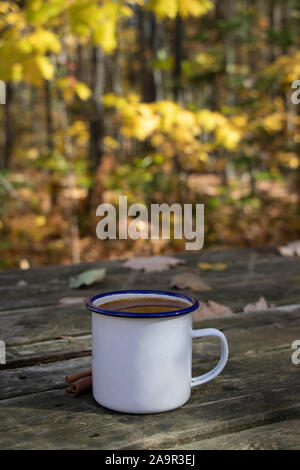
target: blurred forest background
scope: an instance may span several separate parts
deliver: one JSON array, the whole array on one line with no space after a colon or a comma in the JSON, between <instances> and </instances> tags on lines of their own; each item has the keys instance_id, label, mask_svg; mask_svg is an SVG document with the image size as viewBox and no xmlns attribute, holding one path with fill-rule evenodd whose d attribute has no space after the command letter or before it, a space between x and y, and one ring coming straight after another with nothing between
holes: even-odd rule
<instances>
[{"instance_id":1,"label":"blurred forest background","mask_svg":"<svg viewBox=\"0 0 300 470\"><path fill-rule=\"evenodd\" d=\"M118 195L128 195L128 203L205 203L205 247L246 246L270 243L275 245L300 237L300 106L292 103L292 82L300 78L300 3L295 0L43 0L2 1L0 5L0 79L6 82L7 102L0 107L0 268L87 261L125 256L184 251L184 240L141 240L101 241L96 238L96 207L103 202L118 203Z\"/></svg>"}]
</instances>

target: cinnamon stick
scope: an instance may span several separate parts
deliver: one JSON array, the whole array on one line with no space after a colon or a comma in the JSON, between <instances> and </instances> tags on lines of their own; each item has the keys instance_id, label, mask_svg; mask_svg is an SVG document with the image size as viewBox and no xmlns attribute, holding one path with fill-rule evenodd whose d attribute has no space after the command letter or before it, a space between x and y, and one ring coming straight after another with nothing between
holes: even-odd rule
<instances>
[{"instance_id":1,"label":"cinnamon stick","mask_svg":"<svg viewBox=\"0 0 300 470\"><path fill-rule=\"evenodd\" d=\"M84 377L88 376L92 376L92 370L87 370L89 371L84 371L79 373L71 374L66 376L66 382L68 383L72 383Z\"/></svg>"},{"instance_id":2,"label":"cinnamon stick","mask_svg":"<svg viewBox=\"0 0 300 470\"><path fill-rule=\"evenodd\" d=\"M70 397L75 397L92 389L92 375L87 375L75 381L66 389L66 395ZM78 374L72 374L75 375L80 375Z\"/></svg>"}]
</instances>

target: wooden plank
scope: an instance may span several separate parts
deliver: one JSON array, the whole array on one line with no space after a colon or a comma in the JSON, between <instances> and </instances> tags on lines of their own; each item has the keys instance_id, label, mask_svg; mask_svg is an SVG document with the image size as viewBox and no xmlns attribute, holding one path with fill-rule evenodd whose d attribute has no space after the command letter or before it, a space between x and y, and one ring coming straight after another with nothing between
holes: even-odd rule
<instances>
[{"instance_id":1,"label":"wooden plank","mask_svg":"<svg viewBox=\"0 0 300 470\"><path fill-rule=\"evenodd\" d=\"M252 314L242 314L217 320L213 319L206 320L204 325L200 323L199 327L208 327L215 326L225 332L229 345L230 359L242 360L242 358L254 357L277 351L286 351L291 357L292 351L291 346L294 340L300 338L300 309L292 312L283 312L277 311L278 318L273 315L256 312ZM32 367L26 367L26 362L31 358L27 355L31 347L35 348L31 357L41 356L45 363L50 354L60 352L61 356L57 356L54 360L57 364L50 365L40 370L55 370L66 366L63 364L77 364L76 360L65 362L57 362L65 359L64 354L72 352L79 353L85 350L90 351L91 343L91 335L80 337L78 341L59 340L55 342L47 341L36 343L20 345L19 360L25 360L18 369L14 368L10 371L10 363L1 366L2 371L7 370L0 375L0 382L1 398L8 398L24 392L24 387L33 383L33 388L25 393L31 393L37 390L34 381L22 382L18 381L18 374L25 375L28 368L28 373L34 377L39 374L39 369ZM217 362L219 355L219 346L217 338L207 338L193 340L193 361L194 367L203 368L203 372L209 368L208 363ZM18 347L8 348L8 356L11 351L18 351ZM4 390L10 390L13 394L8 393Z\"/></svg>"},{"instance_id":2,"label":"wooden plank","mask_svg":"<svg viewBox=\"0 0 300 470\"><path fill-rule=\"evenodd\" d=\"M31 343L27 343L9 347L6 348L6 363L7 368L13 364L14 366L21 361L24 365L30 361L33 362L38 358L42 358L46 359L52 356L55 360L55 355L60 354L61 356L59 360L65 358L67 354L74 353L75 358L77 353L78 355L83 351L91 351L91 335L89 335L70 337L66 337L65 339L49 340Z\"/></svg>"},{"instance_id":3,"label":"wooden plank","mask_svg":"<svg viewBox=\"0 0 300 470\"><path fill-rule=\"evenodd\" d=\"M114 260L112 261L105 261L90 263L85 263L66 265L55 265L36 268L31 268L27 270L14 269L4 270L0 270L0 286L9 286L13 287L21 280L26 280L29 284L33 282L37 285L43 285L50 279L58 279L63 281L70 276L75 275L86 269L98 268L105 267L111 270L118 270L122 263L122 260ZM222 250L203 250L197 254L197 258L204 262L222 262L230 265L234 261L238 263L246 263L253 265L257 262L269 263L273 261L283 260L287 259L279 256L275 249L270 247L265 247L257 248L235 248ZM195 253L178 253L174 256L184 258L188 265L195 265Z\"/></svg>"},{"instance_id":4,"label":"wooden plank","mask_svg":"<svg viewBox=\"0 0 300 470\"><path fill-rule=\"evenodd\" d=\"M241 431L237 433L227 434L209 439L192 442L176 447L177 451L185 449L186 450L300 450L300 419L295 419L271 424Z\"/></svg>"},{"instance_id":5,"label":"wooden plank","mask_svg":"<svg viewBox=\"0 0 300 470\"><path fill-rule=\"evenodd\" d=\"M134 288L138 285L144 288L168 289L172 277L183 269L182 267L165 271L161 273L143 273L123 268L120 260L111 262L91 263L69 266L54 266L23 271L19 270L6 271L0 272L0 293L1 299L0 310L5 312L9 309L17 309L51 305L55 305L64 296L84 295L89 296L96 292L103 292L108 290ZM200 252L197 256L193 254L175 255L186 260L186 267L196 267L198 262L225 262L228 267L225 271L217 272L206 271L201 273L203 277L213 288L208 297L220 302L227 304L235 311L240 311L245 304L256 300L261 296L265 296L267 300L277 305L300 303L300 260L296 258L285 258L278 255L274 249L263 249L235 249L220 251ZM85 270L96 267L106 267L108 272L107 276L101 284L96 284L91 288L79 291L70 289L68 285L69 277ZM17 285L20 280L26 281L27 285L22 287ZM205 299L208 293L198 296ZM185 293L194 293L189 290Z\"/></svg>"},{"instance_id":6,"label":"wooden plank","mask_svg":"<svg viewBox=\"0 0 300 470\"><path fill-rule=\"evenodd\" d=\"M30 367L25 367L17 369L2 370L0 376L0 400L35 393L42 391L52 390L58 388L66 388L65 377L67 374L71 374L78 371L82 371L87 369L91 369L91 357L85 357L83 358L77 358L65 361Z\"/></svg>"},{"instance_id":7,"label":"wooden plank","mask_svg":"<svg viewBox=\"0 0 300 470\"><path fill-rule=\"evenodd\" d=\"M274 269L274 265L287 266L289 271L293 271L299 263L299 259L295 258L287 258L281 257L275 249L271 247L266 246L264 247L236 248L213 250L202 250L196 253L184 252L186 253L177 253L173 256L184 259L187 266L193 267L199 262L203 262L214 263L221 262L226 264L228 268L226 271L214 272L206 272L206 274L213 277L217 276L222 278L231 272L237 275L245 274L245 265L248 274L258 271L267 272L271 274ZM69 265L56 265L37 268L31 268L27 270L14 269L6 270L0 270L0 288L4 286L9 287L14 287L21 280L25 280L30 285L43 286L52 279L65 282L69 277L77 274L87 269L100 268L104 267L114 274L120 270L122 264L123 260L114 260L89 263L84 263ZM127 273L133 271L126 269ZM258 270L255 266L259 266Z\"/></svg>"},{"instance_id":8,"label":"wooden plank","mask_svg":"<svg viewBox=\"0 0 300 470\"><path fill-rule=\"evenodd\" d=\"M21 360L24 365L24 360L37 358L38 363L42 355L46 359L53 354L60 353L62 358L66 358L66 352L74 353L72 357L90 349L91 317L84 306L66 306L62 307L47 307L23 312L23 316L8 314L1 326L1 336L7 345L7 366L0 366L0 369L10 367L11 361L16 366L16 361ZM227 334L230 347L230 353L232 357L241 354L249 354L267 350L290 347L296 333L300 338L300 307L288 312L278 310L234 315L230 317L214 319L205 319L195 324L193 328L218 327ZM219 354L216 342L211 338L194 341L194 353L201 355L203 350L210 354L212 359L216 358ZM61 336L75 337L73 341L61 339Z\"/></svg>"},{"instance_id":9,"label":"wooden plank","mask_svg":"<svg viewBox=\"0 0 300 470\"><path fill-rule=\"evenodd\" d=\"M0 401L0 417L2 426L5 431L2 436L0 448L20 448L37 449L42 448L73 449L77 448L106 449L139 449L168 448L215 437L216 435L227 434L288 419L300 418L300 376L297 367L291 364L289 349L257 355L231 359L220 377L204 386L193 389L190 401L178 410L157 415L129 415L113 412L97 405L89 393L75 399L66 398L62 389L64 375L75 370L85 369L87 365L87 358L68 361L62 363L23 369L19 373L26 374L29 385L24 385L24 379L18 378L19 372L3 371L5 379L1 386L2 394L9 396L18 393L18 389L29 395L4 400ZM199 374L212 365L202 359L201 363L196 361L193 374Z\"/></svg>"},{"instance_id":10,"label":"wooden plank","mask_svg":"<svg viewBox=\"0 0 300 470\"><path fill-rule=\"evenodd\" d=\"M87 269L105 268L109 268L112 273L118 270L121 262L120 260L115 260L113 261L102 261L98 262L63 265L53 265L35 268L31 268L26 270L16 269L0 270L0 288L7 287L14 287L20 281L26 281L29 285L44 286L51 280L54 285L60 282L66 283L70 276L74 276Z\"/></svg>"},{"instance_id":11,"label":"wooden plank","mask_svg":"<svg viewBox=\"0 0 300 470\"><path fill-rule=\"evenodd\" d=\"M68 296L87 296L108 290L139 287L168 289L171 277L183 268L150 274L142 273L122 268L120 261L59 267L55 266L25 271L16 270L0 272L0 338L6 341L9 364L0 373L0 418L5 430L0 440L0 448L102 448L107 449L130 448L168 448L190 446L235 445L235 440L242 433L252 432L250 437L247 433L241 442L269 448L273 437L278 448L285 442L292 447L299 437L289 439L284 427L282 442L276 427L284 424L281 420L300 418L299 392L300 388L299 370L291 362L291 343L300 337L300 308L290 311L271 311L236 315L228 318L203 320L198 327L218 327L228 336L230 348L230 361L221 376L205 386L193 389L190 401L180 409L158 415L138 416L115 413L98 406L89 393L74 400L64 396L64 378L66 374L90 368L91 357L77 357L90 353L90 341L91 317L84 306L56 306L60 298ZM195 267L198 262L223 262L229 266L225 271L201 273L211 286L210 298L230 306L236 312L246 303L256 301L261 294L275 304L300 303L300 260L279 257L274 249L262 248L258 249L238 249L182 255L190 267ZM217 343L212 339L194 340L193 374L198 375L205 372L214 365L219 353ZM108 274L104 282L87 289L75 291L68 288L68 278L86 269L107 266ZM264 436L270 436L269 440L259 440L259 428L266 428ZM22 279L27 282L27 286L15 286ZM74 336L75 341L70 341L60 336ZM35 366L27 366L32 363L42 363Z\"/></svg>"},{"instance_id":12,"label":"wooden plank","mask_svg":"<svg viewBox=\"0 0 300 470\"><path fill-rule=\"evenodd\" d=\"M76 289L69 288L69 277L61 279L57 278L49 278L43 281L43 284L28 283L24 286L17 286L9 288L3 284L0 293L1 299L0 312L5 314L11 310L18 310L49 305L54 306L64 297L89 297L98 292L104 292L108 290L119 289L126 289L129 283L135 283L136 271L119 273L119 269L115 275L112 270L101 283L95 283L92 288ZM60 273L60 267L57 267L57 273ZM77 268L80 273L83 270Z\"/></svg>"},{"instance_id":13,"label":"wooden plank","mask_svg":"<svg viewBox=\"0 0 300 470\"><path fill-rule=\"evenodd\" d=\"M1 400L41 391L54 389L59 386L64 387L64 383L65 375L76 372L77 367L80 371L86 368L91 369L91 357L84 357L47 364L2 370L0 376L0 400ZM242 375L234 379L235 385L230 388L230 390L240 390L239 382L243 379L246 382L253 371L244 371L240 366L243 362L258 365L260 360L276 361L271 356L278 357L284 361L290 366L284 376L294 373L296 366L292 366L291 359L292 349L283 349L285 350L274 351L257 354L241 355L234 357L230 357L229 362L226 367L226 372L217 380L223 382L228 382L227 377L230 371L238 370ZM197 353L193 355L193 375L199 375L206 372L214 366L216 347L213 347L209 352L201 345L201 353ZM260 370L264 371L266 370L263 366L255 370L255 374L259 376ZM264 379L272 384L272 374ZM243 381L240 384L243 388Z\"/></svg>"},{"instance_id":14,"label":"wooden plank","mask_svg":"<svg viewBox=\"0 0 300 470\"><path fill-rule=\"evenodd\" d=\"M80 306L74 305L67 305L65 306L53 306L28 309L17 312L11 312L1 316L0 319L1 323L0 334L1 339L5 341L7 345L16 345L22 343L29 343L42 341L61 338L63 336L77 336L91 333L91 315L86 309L84 305Z\"/></svg>"}]
</instances>

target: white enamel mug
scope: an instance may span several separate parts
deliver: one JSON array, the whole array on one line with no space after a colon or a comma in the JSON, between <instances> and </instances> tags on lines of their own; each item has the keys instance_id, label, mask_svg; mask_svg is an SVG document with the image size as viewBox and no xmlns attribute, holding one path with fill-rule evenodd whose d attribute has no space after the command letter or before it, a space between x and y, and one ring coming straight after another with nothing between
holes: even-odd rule
<instances>
[{"instance_id":1,"label":"white enamel mug","mask_svg":"<svg viewBox=\"0 0 300 470\"><path fill-rule=\"evenodd\" d=\"M116 411L128 413L156 413L171 410L181 406L189 400L192 387L204 384L219 375L225 366L228 356L228 346L224 333L212 328L196 330L192 330L192 312L199 307L198 301L182 294L165 291L141 290L125 290L96 295L86 302L87 308L92 311L92 358L93 392L94 398L100 405ZM221 359L215 368L203 375L192 378L192 339L206 336L217 336L221 345ZM179 310L164 312L154 313L134 313L106 310L105 303L126 298L140 298L142 297L169 300L179 300L187 305Z\"/></svg>"}]
</instances>

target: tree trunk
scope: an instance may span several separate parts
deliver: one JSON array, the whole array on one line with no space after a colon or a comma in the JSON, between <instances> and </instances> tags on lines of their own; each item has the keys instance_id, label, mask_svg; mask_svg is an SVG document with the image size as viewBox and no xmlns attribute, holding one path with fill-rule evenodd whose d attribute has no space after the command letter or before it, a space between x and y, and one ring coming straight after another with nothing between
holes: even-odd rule
<instances>
[{"instance_id":1,"label":"tree trunk","mask_svg":"<svg viewBox=\"0 0 300 470\"><path fill-rule=\"evenodd\" d=\"M224 81L224 71L223 69L217 72L216 71L214 78L212 86L212 108L215 110L219 110L223 103L222 100L222 89L224 89L223 83ZM216 0L215 7L215 19L217 23L224 18L224 9L223 0ZM215 40L217 44L222 40L219 28L217 32Z\"/></svg>"},{"instance_id":2,"label":"tree trunk","mask_svg":"<svg viewBox=\"0 0 300 470\"><path fill-rule=\"evenodd\" d=\"M274 31L274 0L269 0L268 9L269 7L269 29L272 31ZM274 48L273 39L271 36L270 44L269 57L269 62L272 63L275 59L275 52Z\"/></svg>"},{"instance_id":3,"label":"tree trunk","mask_svg":"<svg viewBox=\"0 0 300 470\"><path fill-rule=\"evenodd\" d=\"M156 59L158 54L159 48L162 47L163 41L161 24L157 21L156 16L152 13L151 20L151 43L152 59ZM155 100L163 100L164 98L163 77L162 70L155 68L151 69L153 88L154 89L153 93L155 97Z\"/></svg>"},{"instance_id":4,"label":"tree trunk","mask_svg":"<svg viewBox=\"0 0 300 470\"><path fill-rule=\"evenodd\" d=\"M149 66L149 62L153 57L149 45L150 45L150 41L146 31L146 26L149 26L151 28L147 28L153 31L154 23L154 15L143 11L141 7L138 10L138 20L139 42L139 58L140 64L139 79L141 90L142 101L148 103L152 102L156 100L156 94L154 77L152 68ZM149 22L149 15L151 15L150 18L150 25Z\"/></svg>"},{"instance_id":5,"label":"tree trunk","mask_svg":"<svg viewBox=\"0 0 300 470\"><path fill-rule=\"evenodd\" d=\"M93 45L91 61L92 59L92 95L91 110L89 114L89 170L92 179L94 177L102 157L103 153L103 140L105 133L102 97L104 92L105 72L105 59L104 54L101 48ZM93 184L88 195L88 203L90 207L93 189Z\"/></svg>"},{"instance_id":6,"label":"tree trunk","mask_svg":"<svg viewBox=\"0 0 300 470\"><path fill-rule=\"evenodd\" d=\"M47 80L44 81L45 97L46 119L46 135L47 145L49 153L51 153L53 149L53 145L52 134L53 130L52 111L52 104L51 95L50 82Z\"/></svg>"},{"instance_id":7,"label":"tree trunk","mask_svg":"<svg viewBox=\"0 0 300 470\"><path fill-rule=\"evenodd\" d=\"M114 54L111 58L111 88L112 92L118 96L121 96L122 92L122 73L120 61L120 51L117 47Z\"/></svg>"},{"instance_id":8,"label":"tree trunk","mask_svg":"<svg viewBox=\"0 0 300 470\"><path fill-rule=\"evenodd\" d=\"M234 105L235 101L235 93L231 83L230 82L232 71L235 64L235 55L234 38L232 32L228 31L225 37L225 55L227 82L227 95L226 104L230 107ZM225 10L226 18L229 18L234 15L234 5L233 0L226 0L226 5Z\"/></svg>"},{"instance_id":9,"label":"tree trunk","mask_svg":"<svg viewBox=\"0 0 300 470\"><path fill-rule=\"evenodd\" d=\"M78 44L77 49L77 59L76 76L77 80L82 81L84 81L84 76L83 72L84 68L83 59L83 52L82 45L80 44Z\"/></svg>"},{"instance_id":10,"label":"tree trunk","mask_svg":"<svg viewBox=\"0 0 300 470\"><path fill-rule=\"evenodd\" d=\"M14 133L13 118L13 85L10 81L6 85L6 104L4 105L5 113L5 137L4 154L3 169L7 169L11 167L12 151L13 151L14 137L15 131Z\"/></svg>"},{"instance_id":11,"label":"tree trunk","mask_svg":"<svg viewBox=\"0 0 300 470\"><path fill-rule=\"evenodd\" d=\"M183 97L183 91L181 81L182 68L183 50L182 46L183 42L184 32L184 24L182 19L180 15L178 14L175 20L174 33L174 49L173 54L174 58L173 79L173 91L174 101L181 102Z\"/></svg>"}]
</instances>

